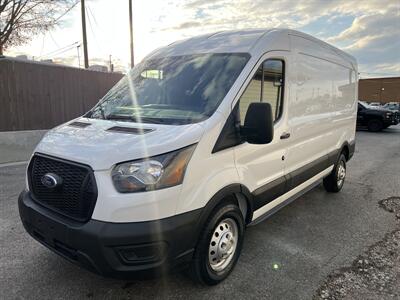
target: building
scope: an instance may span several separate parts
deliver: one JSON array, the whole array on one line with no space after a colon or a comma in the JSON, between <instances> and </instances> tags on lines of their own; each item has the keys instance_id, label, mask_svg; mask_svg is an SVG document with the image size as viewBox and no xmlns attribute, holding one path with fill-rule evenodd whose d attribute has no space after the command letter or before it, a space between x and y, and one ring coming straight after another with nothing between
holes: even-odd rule
<instances>
[{"instance_id":1,"label":"building","mask_svg":"<svg viewBox=\"0 0 400 300\"><path fill-rule=\"evenodd\" d=\"M104 72L108 72L108 67L103 65L99 65L95 64L96 65L90 65L88 69L93 71Z\"/></svg>"},{"instance_id":2,"label":"building","mask_svg":"<svg viewBox=\"0 0 400 300\"><path fill-rule=\"evenodd\" d=\"M370 102L378 102L382 103L395 102L400 102L400 77L390 77L386 78L381 78L359 79L359 89L358 98L363 101Z\"/></svg>"}]
</instances>

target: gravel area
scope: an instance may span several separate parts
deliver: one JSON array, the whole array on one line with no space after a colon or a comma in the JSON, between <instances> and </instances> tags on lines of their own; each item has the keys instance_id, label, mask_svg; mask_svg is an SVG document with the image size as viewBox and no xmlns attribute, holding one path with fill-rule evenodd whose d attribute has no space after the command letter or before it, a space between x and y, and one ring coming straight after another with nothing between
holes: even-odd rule
<instances>
[{"instance_id":1,"label":"gravel area","mask_svg":"<svg viewBox=\"0 0 400 300\"><path fill-rule=\"evenodd\" d=\"M400 299L400 197L392 197L379 201L379 206L388 212L392 213L396 219L397 223L397 228L391 232L385 235L383 239L369 247L367 251L355 259L351 266L339 269L331 273L323 285L318 289L314 299Z\"/></svg>"}]
</instances>

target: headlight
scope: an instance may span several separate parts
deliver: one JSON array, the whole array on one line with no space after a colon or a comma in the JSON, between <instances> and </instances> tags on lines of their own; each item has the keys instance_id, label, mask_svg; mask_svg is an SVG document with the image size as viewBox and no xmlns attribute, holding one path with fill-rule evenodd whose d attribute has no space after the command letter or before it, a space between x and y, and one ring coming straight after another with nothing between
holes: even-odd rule
<instances>
[{"instance_id":1,"label":"headlight","mask_svg":"<svg viewBox=\"0 0 400 300\"><path fill-rule=\"evenodd\" d=\"M139 192L160 189L177 185L182 183L185 171L194 149L196 145L193 145L168 153L152 157L119 164L115 166L112 172L112 179L115 187L120 193Z\"/></svg>"},{"instance_id":2,"label":"headlight","mask_svg":"<svg viewBox=\"0 0 400 300\"><path fill-rule=\"evenodd\" d=\"M392 113L388 112L386 114L386 118L390 118L392 115Z\"/></svg>"}]
</instances>

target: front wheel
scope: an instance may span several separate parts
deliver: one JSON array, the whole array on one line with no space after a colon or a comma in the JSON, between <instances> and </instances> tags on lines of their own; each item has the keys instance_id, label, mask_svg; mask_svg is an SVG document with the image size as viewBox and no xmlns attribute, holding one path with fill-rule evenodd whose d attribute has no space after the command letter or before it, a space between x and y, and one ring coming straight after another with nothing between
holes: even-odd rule
<instances>
[{"instance_id":1,"label":"front wheel","mask_svg":"<svg viewBox=\"0 0 400 300\"><path fill-rule=\"evenodd\" d=\"M345 154L341 154L338 161L335 166L330 175L324 178L323 182L324 188L325 186L326 191L335 193L339 192L342 188L343 187L346 175L346 159L344 155Z\"/></svg>"},{"instance_id":2,"label":"front wheel","mask_svg":"<svg viewBox=\"0 0 400 300\"><path fill-rule=\"evenodd\" d=\"M368 130L372 132L378 132L382 130L384 126L382 121L375 119L368 121Z\"/></svg>"},{"instance_id":3,"label":"front wheel","mask_svg":"<svg viewBox=\"0 0 400 300\"><path fill-rule=\"evenodd\" d=\"M214 285L226 279L235 266L240 255L243 242L244 229L245 225L241 212L237 205L231 204L227 204L216 209L206 224L200 236L200 239L196 248L191 268L192 274L197 281L209 285Z\"/></svg>"}]
</instances>

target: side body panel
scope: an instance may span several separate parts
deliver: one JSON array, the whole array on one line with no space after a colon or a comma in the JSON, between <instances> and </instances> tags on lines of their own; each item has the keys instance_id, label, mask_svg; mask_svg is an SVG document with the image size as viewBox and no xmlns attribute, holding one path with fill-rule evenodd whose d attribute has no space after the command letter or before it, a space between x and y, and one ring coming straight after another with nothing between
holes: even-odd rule
<instances>
[{"instance_id":1,"label":"side body panel","mask_svg":"<svg viewBox=\"0 0 400 300\"><path fill-rule=\"evenodd\" d=\"M180 195L177 201L176 214L180 214L185 212L204 207L210 201L212 197L222 189L230 185L240 183L234 161L234 155L233 148L229 148L213 153L212 152L214 146L225 123L227 118L219 113L215 113L209 120L203 136L197 145L186 171Z\"/></svg>"},{"instance_id":2,"label":"side body panel","mask_svg":"<svg viewBox=\"0 0 400 300\"><path fill-rule=\"evenodd\" d=\"M340 149L343 144L353 142L355 137L356 115L357 111L356 92L357 88L356 79L357 70L350 64L324 45L315 42L302 37L291 35L291 42L294 59L293 70L290 74L290 80L293 84L293 89L289 100L288 117L288 124L291 137L287 140L288 154L286 164L286 172L290 173L336 150Z\"/></svg>"}]
</instances>

